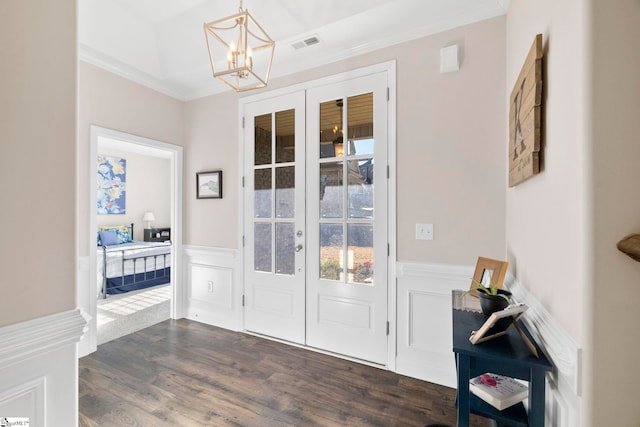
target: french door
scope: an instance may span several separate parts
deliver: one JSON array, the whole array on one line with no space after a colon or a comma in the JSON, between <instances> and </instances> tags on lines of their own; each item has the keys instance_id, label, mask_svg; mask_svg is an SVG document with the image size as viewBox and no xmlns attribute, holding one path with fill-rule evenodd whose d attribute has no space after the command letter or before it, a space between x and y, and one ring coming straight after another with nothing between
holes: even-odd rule
<instances>
[{"instance_id":1,"label":"french door","mask_svg":"<svg viewBox=\"0 0 640 427\"><path fill-rule=\"evenodd\" d=\"M384 365L387 361L387 266L388 262L387 201L387 73L375 73L367 76L245 104L244 162L245 176L244 248L245 272L245 326L247 330Z\"/></svg>"},{"instance_id":2,"label":"french door","mask_svg":"<svg viewBox=\"0 0 640 427\"><path fill-rule=\"evenodd\" d=\"M245 328L251 331L301 344L305 344L305 258L304 254L305 230L305 127L305 92L293 94L247 104L244 112L245 146L244 253L244 304Z\"/></svg>"}]
</instances>

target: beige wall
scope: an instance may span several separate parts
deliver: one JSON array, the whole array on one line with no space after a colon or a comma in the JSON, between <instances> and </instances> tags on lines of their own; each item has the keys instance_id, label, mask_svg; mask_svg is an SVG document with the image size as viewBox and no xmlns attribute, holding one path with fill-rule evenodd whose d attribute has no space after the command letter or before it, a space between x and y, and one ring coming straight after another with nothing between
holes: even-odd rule
<instances>
[{"instance_id":1,"label":"beige wall","mask_svg":"<svg viewBox=\"0 0 640 427\"><path fill-rule=\"evenodd\" d=\"M640 264L616 250L616 243L630 233L640 233L640 139L638 129L640 114L640 55L636 46L640 38L640 2L636 0L622 0L611 2L591 0L592 14L593 71L590 91L593 95L590 114L592 119L593 155L589 166L593 169L593 260L591 264L594 280L593 303L593 358L587 378L591 379L590 410L591 426L640 426L640 409L637 403L637 391L640 380L637 357L640 352L640 343L637 339L640 322Z\"/></svg>"},{"instance_id":2,"label":"beige wall","mask_svg":"<svg viewBox=\"0 0 640 427\"><path fill-rule=\"evenodd\" d=\"M90 124L177 145L184 145L184 103L175 99L122 78L84 62L80 62L79 67L78 164L78 210L79 256L85 256L89 254L87 230L90 211L88 197L89 161L93 162L89 157L89 134Z\"/></svg>"},{"instance_id":3,"label":"beige wall","mask_svg":"<svg viewBox=\"0 0 640 427\"><path fill-rule=\"evenodd\" d=\"M271 81L268 90L275 89L394 59L397 63L397 140L398 256L400 261L409 261L473 265L479 255L504 259L504 192L506 168L504 85L504 16L332 64ZM226 93L187 103L187 148L185 152L185 243L222 247L238 248L239 219L237 192L238 157L237 100L235 93ZM222 201L196 200L191 181L196 171L209 168L223 168L225 196ZM439 74L440 48L459 42L462 49L462 67L458 73ZM415 241L415 225L419 222L435 223L435 241Z\"/></svg>"},{"instance_id":4,"label":"beige wall","mask_svg":"<svg viewBox=\"0 0 640 427\"><path fill-rule=\"evenodd\" d=\"M587 332L585 307L586 303L585 274L588 240L587 205L586 159L589 149L585 134L586 95L585 90L585 73L584 6L582 0L554 1L523 0L511 3L507 19L507 67L505 104L509 102L509 95L536 34L542 33L544 49L543 74L543 169L540 174L506 191L507 251L512 270L517 278L544 305L579 344L584 345Z\"/></svg>"},{"instance_id":5,"label":"beige wall","mask_svg":"<svg viewBox=\"0 0 640 427\"><path fill-rule=\"evenodd\" d=\"M238 248L239 210L238 206L239 188L238 105L236 92L226 90L224 93L190 102L186 104L185 142L186 140L183 194L184 219L183 240L185 244L199 245L226 248ZM196 199L196 173L211 170L223 170L223 199ZM212 84L222 84L213 81Z\"/></svg>"},{"instance_id":6,"label":"beige wall","mask_svg":"<svg viewBox=\"0 0 640 427\"><path fill-rule=\"evenodd\" d=\"M97 215L96 226L109 225L128 225L134 222L134 240L143 241L143 232L147 225L142 219L145 212L153 212L156 219L152 224L153 227L169 227L171 223L171 177L170 160L121 150L109 149L102 149L98 146L98 154L126 159L126 213L115 215Z\"/></svg>"},{"instance_id":7,"label":"beige wall","mask_svg":"<svg viewBox=\"0 0 640 427\"><path fill-rule=\"evenodd\" d=\"M0 326L72 309L75 305L75 212L76 70L76 1L0 1L0 91L2 98L0 105L0 180L3 184L0 214L0 302Z\"/></svg>"},{"instance_id":8,"label":"beige wall","mask_svg":"<svg viewBox=\"0 0 640 427\"><path fill-rule=\"evenodd\" d=\"M638 194L640 146L637 135L636 123L640 114L640 56L627 46L640 39L640 3L635 0L604 2L593 0L542 1L524 0L511 3L507 19L507 90L513 84L524 55L536 33L543 32L545 41L544 151L545 167L541 175L507 192L507 247L518 278L536 296L576 339L584 351L582 423L585 427L611 425L632 427L640 425L640 414L636 402L636 391L640 376L635 366L640 346L635 339L640 316L639 264L617 251L615 244L628 233L640 233L640 199Z\"/></svg>"}]
</instances>

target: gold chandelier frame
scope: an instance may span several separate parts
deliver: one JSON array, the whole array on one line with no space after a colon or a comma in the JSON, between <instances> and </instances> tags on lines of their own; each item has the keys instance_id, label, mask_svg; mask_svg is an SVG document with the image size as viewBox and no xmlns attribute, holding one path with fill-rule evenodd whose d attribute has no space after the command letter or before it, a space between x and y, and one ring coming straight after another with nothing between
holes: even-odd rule
<instances>
[{"instance_id":1,"label":"gold chandelier frame","mask_svg":"<svg viewBox=\"0 0 640 427\"><path fill-rule=\"evenodd\" d=\"M269 79L275 46L275 42L257 22L249 12L243 8L243 1L240 0L239 12L235 14L203 25L213 76L238 92L265 87Z\"/></svg>"}]
</instances>

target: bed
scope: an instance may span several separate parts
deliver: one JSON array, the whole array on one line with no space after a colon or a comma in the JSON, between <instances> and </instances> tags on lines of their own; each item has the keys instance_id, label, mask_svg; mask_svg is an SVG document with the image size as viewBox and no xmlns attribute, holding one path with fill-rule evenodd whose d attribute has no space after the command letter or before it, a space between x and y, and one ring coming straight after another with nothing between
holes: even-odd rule
<instances>
[{"instance_id":1,"label":"bed","mask_svg":"<svg viewBox=\"0 0 640 427\"><path fill-rule=\"evenodd\" d=\"M108 295L119 294L169 283L170 279L171 245L170 241L162 242L144 242L132 240L133 232L133 224L126 226L116 226L100 227L98 233L98 250L97 254L98 266L98 296L106 299Z\"/></svg>"}]
</instances>

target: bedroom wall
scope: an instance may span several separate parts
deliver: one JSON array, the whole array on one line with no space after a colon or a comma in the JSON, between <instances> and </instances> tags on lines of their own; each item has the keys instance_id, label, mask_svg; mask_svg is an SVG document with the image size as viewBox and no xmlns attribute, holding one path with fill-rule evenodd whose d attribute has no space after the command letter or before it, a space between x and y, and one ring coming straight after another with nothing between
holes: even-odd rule
<instances>
[{"instance_id":1,"label":"bedroom wall","mask_svg":"<svg viewBox=\"0 0 640 427\"><path fill-rule=\"evenodd\" d=\"M0 214L0 269L2 276L0 287L0 326L72 309L75 305L75 202L76 80L76 14L75 1L50 2L34 0L27 2L0 2L0 54L2 58L0 69L0 91L2 98L0 105L0 139L2 147L0 158L0 180L3 184ZM46 49L42 49L43 34L47 34ZM26 27L37 28L37 31L25 31ZM49 290L43 298L43 288Z\"/></svg>"},{"instance_id":2,"label":"bedroom wall","mask_svg":"<svg viewBox=\"0 0 640 427\"><path fill-rule=\"evenodd\" d=\"M78 69L78 189L78 213L77 230L79 237L79 256L89 256L87 231L89 226L88 221L90 210L87 191L89 168L89 132L90 124L181 146L184 140L184 103L180 101L115 75L85 62L79 62ZM162 224L157 220L156 225Z\"/></svg>"},{"instance_id":3,"label":"bedroom wall","mask_svg":"<svg viewBox=\"0 0 640 427\"><path fill-rule=\"evenodd\" d=\"M148 225L142 219L144 213L149 211L154 213L156 220L152 223L152 227L170 227L170 184L171 172L169 159L160 158L119 150L102 148L98 147L98 153L103 155L122 158L126 159L126 213L122 215L97 215L97 225L117 225L134 223L134 240L143 240L144 229Z\"/></svg>"},{"instance_id":4,"label":"bedroom wall","mask_svg":"<svg viewBox=\"0 0 640 427\"><path fill-rule=\"evenodd\" d=\"M504 84L504 17L499 17L332 64L270 81L269 90L275 89L394 59L397 63L398 259L411 261L473 265L479 255L504 259L504 194L506 167ZM222 168L225 174L225 198L221 201L195 201L190 184L185 189L185 244L238 249L239 208L237 199L238 141L236 93L227 92L187 103L185 182L189 183L196 171L209 167ZM440 48L459 42L461 49L461 71L449 74L439 74ZM435 223L435 241L415 241L415 225L419 222ZM224 222L207 221L209 217L225 218Z\"/></svg>"}]
</instances>

